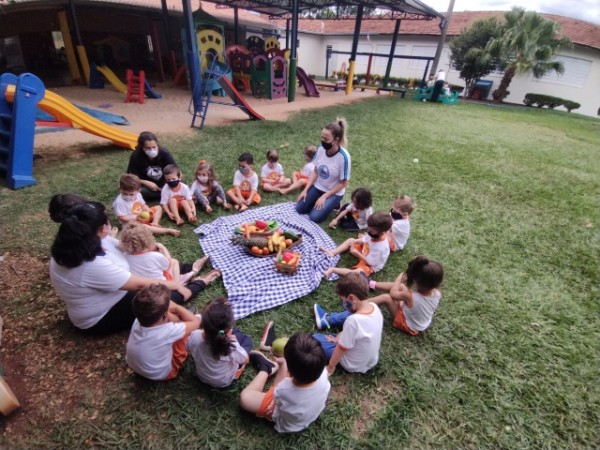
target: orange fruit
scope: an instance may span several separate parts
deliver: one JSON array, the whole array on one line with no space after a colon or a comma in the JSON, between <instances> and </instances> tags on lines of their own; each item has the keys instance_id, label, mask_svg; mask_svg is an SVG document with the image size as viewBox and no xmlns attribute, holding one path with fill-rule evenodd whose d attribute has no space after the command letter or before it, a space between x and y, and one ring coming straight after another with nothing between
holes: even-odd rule
<instances>
[{"instance_id":1,"label":"orange fruit","mask_svg":"<svg viewBox=\"0 0 600 450\"><path fill-rule=\"evenodd\" d=\"M293 241L292 240L288 238L289 239L285 239L285 243L287 247L290 247L293 243Z\"/></svg>"},{"instance_id":2,"label":"orange fruit","mask_svg":"<svg viewBox=\"0 0 600 450\"><path fill-rule=\"evenodd\" d=\"M262 254L262 250L257 247L258 246L254 246L249 250L254 254L260 255Z\"/></svg>"},{"instance_id":3,"label":"orange fruit","mask_svg":"<svg viewBox=\"0 0 600 450\"><path fill-rule=\"evenodd\" d=\"M269 247L264 247L262 250L262 254L264 255L268 255L270 252L268 248Z\"/></svg>"}]
</instances>

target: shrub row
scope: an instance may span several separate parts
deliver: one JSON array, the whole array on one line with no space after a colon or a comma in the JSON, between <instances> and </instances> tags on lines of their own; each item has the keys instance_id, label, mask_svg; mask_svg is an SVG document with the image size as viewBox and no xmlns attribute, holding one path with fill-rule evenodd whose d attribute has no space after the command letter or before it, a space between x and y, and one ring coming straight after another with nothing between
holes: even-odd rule
<instances>
[{"instance_id":1,"label":"shrub row","mask_svg":"<svg viewBox=\"0 0 600 450\"><path fill-rule=\"evenodd\" d=\"M563 106L570 112L575 109L577 109L581 106L579 103L552 96L539 94L527 93L523 101L525 105L530 106L535 106L539 108L546 106L551 109L553 109L559 106Z\"/></svg>"}]
</instances>

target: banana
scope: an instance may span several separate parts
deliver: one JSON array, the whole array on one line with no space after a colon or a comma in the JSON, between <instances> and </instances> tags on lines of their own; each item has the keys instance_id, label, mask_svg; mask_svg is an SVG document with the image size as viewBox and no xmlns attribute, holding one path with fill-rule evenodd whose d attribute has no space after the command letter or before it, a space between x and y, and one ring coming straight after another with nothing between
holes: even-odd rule
<instances>
[{"instance_id":1,"label":"banana","mask_svg":"<svg viewBox=\"0 0 600 450\"><path fill-rule=\"evenodd\" d=\"M286 245L285 240L281 240L279 244L279 249L280 251L284 251L285 250L287 246Z\"/></svg>"},{"instance_id":2,"label":"banana","mask_svg":"<svg viewBox=\"0 0 600 450\"><path fill-rule=\"evenodd\" d=\"M270 252L274 252L274 247L272 238L271 236L268 240L268 247Z\"/></svg>"}]
</instances>

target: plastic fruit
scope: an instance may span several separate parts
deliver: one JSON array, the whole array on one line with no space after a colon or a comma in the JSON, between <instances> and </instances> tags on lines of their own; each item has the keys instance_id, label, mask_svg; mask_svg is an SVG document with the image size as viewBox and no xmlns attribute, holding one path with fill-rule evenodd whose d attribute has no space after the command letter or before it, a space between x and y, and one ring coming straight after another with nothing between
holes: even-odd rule
<instances>
[{"instance_id":1,"label":"plastic fruit","mask_svg":"<svg viewBox=\"0 0 600 450\"><path fill-rule=\"evenodd\" d=\"M262 255L262 250L257 247L258 246L253 246L250 250L253 254Z\"/></svg>"},{"instance_id":2,"label":"plastic fruit","mask_svg":"<svg viewBox=\"0 0 600 450\"><path fill-rule=\"evenodd\" d=\"M269 225L265 222L260 220L256 220L255 223L256 227L260 229L265 230L268 226Z\"/></svg>"},{"instance_id":3,"label":"plastic fruit","mask_svg":"<svg viewBox=\"0 0 600 450\"><path fill-rule=\"evenodd\" d=\"M288 341L288 337L281 337L283 338L278 338L273 341L272 346L272 351L273 355L280 357L282 357L284 353L284 348Z\"/></svg>"},{"instance_id":4,"label":"plastic fruit","mask_svg":"<svg viewBox=\"0 0 600 450\"><path fill-rule=\"evenodd\" d=\"M287 263L289 263L290 260L293 259L293 255L294 256L292 252L285 252L284 254L283 252L282 259Z\"/></svg>"},{"instance_id":5,"label":"plastic fruit","mask_svg":"<svg viewBox=\"0 0 600 450\"><path fill-rule=\"evenodd\" d=\"M264 255L268 255L270 252L268 248L266 247L265 246L262 250L262 254Z\"/></svg>"},{"instance_id":6,"label":"plastic fruit","mask_svg":"<svg viewBox=\"0 0 600 450\"><path fill-rule=\"evenodd\" d=\"M292 240L288 238L289 239L285 239L285 241L284 241L287 247L290 247L293 243L293 241Z\"/></svg>"},{"instance_id":7,"label":"plastic fruit","mask_svg":"<svg viewBox=\"0 0 600 450\"><path fill-rule=\"evenodd\" d=\"M139 218L143 220L147 220L150 219L150 213L147 211L143 211L139 213Z\"/></svg>"}]
</instances>

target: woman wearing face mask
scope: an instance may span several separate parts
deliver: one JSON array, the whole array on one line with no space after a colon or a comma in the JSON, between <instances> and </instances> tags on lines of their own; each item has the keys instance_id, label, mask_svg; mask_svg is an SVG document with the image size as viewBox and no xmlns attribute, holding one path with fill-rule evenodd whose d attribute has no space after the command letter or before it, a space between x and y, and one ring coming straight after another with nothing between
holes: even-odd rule
<instances>
[{"instance_id":1,"label":"woman wearing face mask","mask_svg":"<svg viewBox=\"0 0 600 450\"><path fill-rule=\"evenodd\" d=\"M337 118L335 122L327 124L321 132L321 143L313 160L315 169L297 200L296 211L301 214L308 214L311 220L318 223L324 221L333 209L339 208L347 185L350 179L351 165L350 153L344 148L347 144L347 121L343 118Z\"/></svg>"},{"instance_id":2,"label":"woman wearing face mask","mask_svg":"<svg viewBox=\"0 0 600 450\"><path fill-rule=\"evenodd\" d=\"M128 167L127 172L138 176L142 184L141 193L143 197L146 201L160 201L161 190L165 183L163 172L164 167L170 164L176 164L175 161L169 151L159 145L157 138L154 133L145 131L141 133L138 138L138 144L135 151L131 154Z\"/></svg>"}]
</instances>

